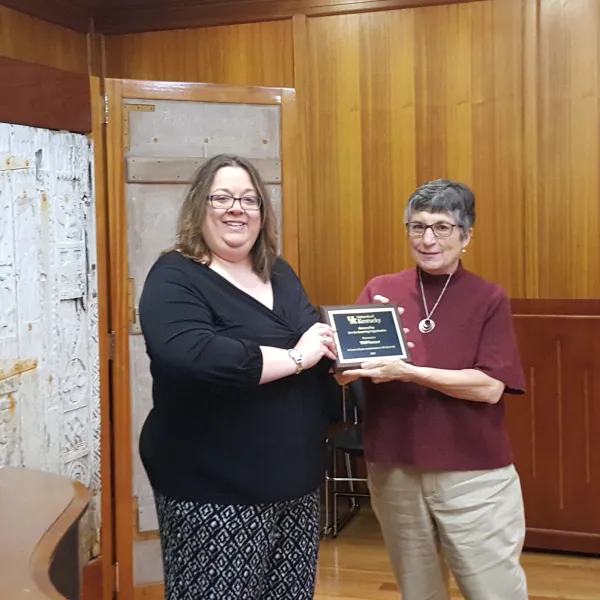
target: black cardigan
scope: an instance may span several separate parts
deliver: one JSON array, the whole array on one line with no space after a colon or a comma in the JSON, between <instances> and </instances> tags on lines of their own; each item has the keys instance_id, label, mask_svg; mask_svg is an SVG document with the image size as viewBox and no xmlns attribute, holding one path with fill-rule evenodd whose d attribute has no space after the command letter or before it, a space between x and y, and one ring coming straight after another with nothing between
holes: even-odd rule
<instances>
[{"instance_id":1,"label":"black cardigan","mask_svg":"<svg viewBox=\"0 0 600 600\"><path fill-rule=\"evenodd\" d=\"M261 345L287 349L293 346L318 317L293 269L282 259L277 259L272 276L274 307L272 311L208 267L186 258L174 251L159 258L149 272L140 301L139 312L153 379L153 407L144 424L140 438L140 455L152 486L162 494L184 500L225 504L269 503L297 498L318 488L323 481L329 396L336 393L329 372L331 364L326 358L312 369L263 385L259 385L262 369Z\"/></svg>"}]
</instances>

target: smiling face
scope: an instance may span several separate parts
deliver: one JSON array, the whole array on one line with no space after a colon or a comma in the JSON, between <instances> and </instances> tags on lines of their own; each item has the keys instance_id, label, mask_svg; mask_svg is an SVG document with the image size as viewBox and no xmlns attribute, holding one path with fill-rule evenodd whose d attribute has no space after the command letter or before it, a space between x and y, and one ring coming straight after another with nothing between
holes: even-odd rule
<instances>
[{"instance_id":1,"label":"smiling face","mask_svg":"<svg viewBox=\"0 0 600 600\"><path fill-rule=\"evenodd\" d=\"M261 210L249 210L242 208L240 201L236 200L231 208L216 208L208 201L202 234L209 249L215 256L229 262L237 262L247 259L250 251L253 247L260 233L262 216ZM209 196L230 196L236 198L255 198L260 195L253 185L250 176L244 168L235 166L224 166L217 171L211 186Z\"/></svg>"},{"instance_id":2,"label":"smiling face","mask_svg":"<svg viewBox=\"0 0 600 600\"><path fill-rule=\"evenodd\" d=\"M424 211L412 213L408 222L410 250L413 258L417 264L423 271L435 275L453 273L457 268L462 250L467 247L471 240L472 230L463 235L454 218L448 213L435 213ZM441 224L436 228L438 234L437 237L431 227L437 224ZM447 237L442 236L449 233Z\"/></svg>"}]
</instances>

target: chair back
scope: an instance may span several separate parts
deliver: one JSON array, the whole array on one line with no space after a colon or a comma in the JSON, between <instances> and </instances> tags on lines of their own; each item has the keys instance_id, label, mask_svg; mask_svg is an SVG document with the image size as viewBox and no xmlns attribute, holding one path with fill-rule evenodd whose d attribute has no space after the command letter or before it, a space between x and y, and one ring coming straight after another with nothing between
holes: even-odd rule
<instances>
[{"instance_id":1,"label":"chair back","mask_svg":"<svg viewBox=\"0 0 600 600\"><path fill-rule=\"evenodd\" d=\"M357 423L361 422L364 411L366 399L364 387L362 380L358 379L345 386L343 390L343 420Z\"/></svg>"}]
</instances>

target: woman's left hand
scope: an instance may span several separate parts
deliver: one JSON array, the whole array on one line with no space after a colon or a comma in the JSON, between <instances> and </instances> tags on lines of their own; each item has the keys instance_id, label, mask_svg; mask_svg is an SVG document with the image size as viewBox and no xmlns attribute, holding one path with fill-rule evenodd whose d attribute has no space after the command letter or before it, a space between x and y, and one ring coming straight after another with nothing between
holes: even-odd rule
<instances>
[{"instance_id":1,"label":"woman's left hand","mask_svg":"<svg viewBox=\"0 0 600 600\"><path fill-rule=\"evenodd\" d=\"M407 382L412 380L417 368L414 366L402 360L397 359L391 360L385 360L379 359L362 363L360 369L354 369L345 371L344 375L369 378L375 383L383 383L395 380Z\"/></svg>"}]
</instances>

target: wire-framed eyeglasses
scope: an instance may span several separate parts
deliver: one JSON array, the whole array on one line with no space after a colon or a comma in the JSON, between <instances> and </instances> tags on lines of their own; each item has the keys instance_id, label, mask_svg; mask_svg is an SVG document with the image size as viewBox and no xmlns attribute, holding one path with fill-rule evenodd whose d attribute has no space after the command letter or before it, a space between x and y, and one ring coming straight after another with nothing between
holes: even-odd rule
<instances>
[{"instance_id":1,"label":"wire-framed eyeglasses","mask_svg":"<svg viewBox=\"0 0 600 600\"><path fill-rule=\"evenodd\" d=\"M255 196L234 197L230 195L223 194L207 195L207 199L210 203L212 207L216 209L227 210L231 209L234 205L235 201L239 201L241 209L249 211L255 211L260 209L262 204L262 198Z\"/></svg>"},{"instance_id":2,"label":"wire-framed eyeglasses","mask_svg":"<svg viewBox=\"0 0 600 600\"><path fill-rule=\"evenodd\" d=\"M412 237L423 237L428 229L431 229L436 238L445 238L450 236L458 225L442 221L431 225L426 225L425 223L414 221L406 224L407 234Z\"/></svg>"}]
</instances>

